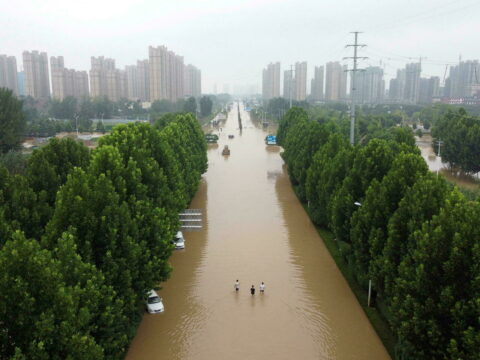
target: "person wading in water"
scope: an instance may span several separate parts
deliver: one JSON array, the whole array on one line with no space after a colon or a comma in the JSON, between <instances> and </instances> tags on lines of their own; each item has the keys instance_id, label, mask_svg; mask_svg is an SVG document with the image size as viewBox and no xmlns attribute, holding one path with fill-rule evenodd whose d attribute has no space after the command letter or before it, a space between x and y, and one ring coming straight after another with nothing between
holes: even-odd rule
<instances>
[{"instance_id":1,"label":"person wading in water","mask_svg":"<svg viewBox=\"0 0 480 360\"><path fill-rule=\"evenodd\" d=\"M253 284L250 290L251 294L251 295L255 295L255 288Z\"/></svg>"}]
</instances>

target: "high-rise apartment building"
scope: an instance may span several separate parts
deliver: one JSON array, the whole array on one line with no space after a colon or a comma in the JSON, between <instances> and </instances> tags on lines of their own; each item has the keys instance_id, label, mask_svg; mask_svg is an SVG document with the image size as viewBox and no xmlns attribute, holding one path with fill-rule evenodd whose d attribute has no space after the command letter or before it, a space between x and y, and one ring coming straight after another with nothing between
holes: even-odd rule
<instances>
[{"instance_id":1,"label":"high-rise apartment building","mask_svg":"<svg viewBox=\"0 0 480 360\"><path fill-rule=\"evenodd\" d=\"M285 70L284 72L283 93L283 97L288 100L291 99L295 99L294 92L295 94L295 86L293 74L293 69L289 70Z\"/></svg>"},{"instance_id":2,"label":"high-rise apartment building","mask_svg":"<svg viewBox=\"0 0 480 360\"><path fill-rule=\"evenodd\" d=\"M406 65L405 72L405 79L404 100L408 103L413 104L417 104L419 100L420 79L421 71L421 63L412 63Z\"/></svg>"},{"instance_id":3,"label":"high-rise apartment building","mask_svg":"<svg viewBox=\"0 0 480 360\"><path fill-rule=\"evenodd\" d=\"M339 62L328 62L326 66L326 75L325 98L328 101L338 101L346 99L347 87L347 65L342 66Z\"/></svg>"},{"instance_id":4,"label":"high-rise apartment building","mask_svg":"<svg viewBox=\"0 0 480 360\"><path fill-rule=\"evenodd\" d=\"M59 100L62 100L66 97L72 96L78 99L89 96L88 81L88 76L86 71L77 71L73 69L67 69L64 65L64 60L62 56L50 57L52 87L52 97Z\"/></svg>"},{"instance_id":5,"label":"high-rise apartment building","mask_svg":"<svg viewBox=\"0 0 480 360\"><path fill-rule=\"evenodd\" d=\"M355 89L351 95L351 96L355 96L356 103L365 104L375 104L383 101L385 89L385 83L383 79L383 70L379 67L374 67L370 66L363 71L356 73Z\"/></svg>"},{"instance_id":6,"label":"high-rise apartment building","mask_svg":"<svg viewBox=\"0 0 480 360\"><path fill-rule=\"evenodd\" d=\"M296 62L295 67L295 77L294 81L295 85L295 100L299 101L303 101L306 99L307 83L307 62Z\"/></svg>"},{"instance_id":7,"label":"high-rise apartment building","mask_svg":"<svg viewBox=\"0 0 480 360\"><path fill-rule=\"evenodd\" d=\"M52 97L55 99L62 100L66 97L66 93L65 89L66 85L66 80L63 56L53 57L53 55L50 59L51 76L52 84Z\"/></svg>"},{"instance_id":8,"label":"high-rise apartment building","mask_svg":"<svg viewBox=\"0 0 480 360\"><path fill-rule=\"evenodd\" d=\"M127 66L125 67L126 81L127 93L126 95L128 99L133 100L149 101L150 97L150 80L149 65L148 60L138 60L136 65Z\"/></svg>"},{"instance_id":9,"label":"high-rise apartment building","mask_svg":"<svg viewBox=\"0 0 480 360\"><path fill-rule=\"evenodd\" d=\"M406 70L404 69L399 69L398 71L397 69L397 74L396 78L390 80L389 93L389 100L392 102L399 103L403 102L404 98L405 82L406 74Z\"/></svg>"},{"instance_id":10,"label":"high-rise apartment building","mask_svg":"<svg viewBox=\"0 0 480 360\"><path fill-rule=\"evenodd\" d=\"M262 96L264 100L267 100L281 96L280 95L280 62L275 63L269 63L263 71L262 82Z\"/></svg>"},{"instance_id":11,"label":"high-rise apartment building","mask_svg":"<svg viewBox=\"0 0 480 360\"><path fill-rule=\"evenodd\" d=\"M420 78L419 99L419 103L424 104L432 103L432 99L440 96L440 77L432 77L428 78Z\"/></svg>"},{"instance_id":12,"label":"high-rise apartment building","mask_svg":"<svg viewBox=\"0 0 480 360\"><path fill-rule=\"evenodd\" d=\"M50 96L50 86L48 66L48 58L47 53L35 51L30 52L25 50L23 53L23 62L25 86L25 92L27 96L31 96L40 99L48 99Z\"/></svg>"},{"instance_id":13,"label":"high-rise apartment building","mask_svg":"<svg viewBox=\"0 0 480 360\"><path fill-rule=\"evenodd\" d=\"M20 96L23 96L27 95L25 93L24 76L24 72L22 71L23 72L18 72L17 74L18 92Z\"/></svg>"},{"instance_id":14,"label":"high-rise apartment building","mask_svg":"<svg viewBox=\"0 0 480 360\"><path fill-rule=\"evenodd\" d=\"M174 52L170 51L164 46L152 47L150 45L149 50L150 78L150 96L152 101L164 99L174 101L184 97L184 86L185 76L184 72L185 67L183 57L175 54Z\"/></svg>"},{"instance_id":15,"label":"high-rise apartment building","mask_svg":"<svg viewBox=\"0 0 480 360\"><path fill-rule=\"evenodd\" d=\"M478 90L480 82L480 69L478 60L469 60L467 61L460 61L459 65L453 66L450 69L449 77L446 82L445 90L445 94L447 97L454 98L470 97L476 94Z\"/></svg>"},{"instance_id":16,"label":"high-rise apartment building","mask_svg":"<svg viewBox=\"0 0 480 360\"><path fill-rule=\"evenodd\" d=\"M324 99L324 66L321 66L317 67L317 65L314 69L314 77L311 81L311 99L314 101L319 101Z\"/></svg>"},{"instance_id":17,"label":"high-rise apartment building","mask_svg":"<svg viewBox=\"0 0 480 360\"><path fill-rule=\"evenodd\" d=\"M100 57L91 57L90 84L91 97L100 97L105 96L112 101L116 101L127 97L127 79L126 72L115 68L115 59Z\"/></svg>"},{"instance_id":18,"label":"high-rise apartment building","mask_svg":"<svg viewBox=\"0 0 480 360\"><path fill-rule=\"evenodd\" d=\"M148 58L144 60L137 60L137 80L138 94L138 98L143 101L150 101L150 76L149 63Z\"/></svg>"},{"instance_id":19,"label":"high-rise apartment building","mask_svg":"<svg viewBox=\"0 0 480 360\"><path fill-rule=\"evenodd\" d=\"M190 64L185 67L185 73L184 71L185 76L184 85L185 96L192 96L196 98L201 97L201 70Z\"/></svg>"},{"instance_id":20,"label":"high-rise apartment building","mask_svg":"<svg viewBox=\"0 0 480 360\"><path fill-rule=\"evenodd\" d=\"M0 55L0 88L7 88L12 90L15 95L19 95L18 87L17 74L17 65L15 56Z\"/></svg>"}]
</instances>

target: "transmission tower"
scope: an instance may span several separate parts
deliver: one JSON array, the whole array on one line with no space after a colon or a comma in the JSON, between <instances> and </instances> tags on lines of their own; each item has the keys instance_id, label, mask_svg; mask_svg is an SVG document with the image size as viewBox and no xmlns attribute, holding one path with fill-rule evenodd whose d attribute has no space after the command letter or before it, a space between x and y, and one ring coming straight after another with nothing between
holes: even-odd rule
<instances>
[{"instance_id":1,"label":"transmission tower","mask_svg":"<svg viewBox=\"0 0 480 360\"><path fill-rule=\"evenodd\" d=\"M351 122L350 133L350 142L353 146L355 142L354 140L355 118L355 95L356 87L355 89L356 72L362 70L357 68L357 60L362 59L367 59L367 57L361 57L357 56L357 52L358 48L361 48L367 46L364 44L358 44L358 34L362 32L354 31L356 32L352 32L354 35L354 44L349 44L345 47L353 47L354 52L353 57L344 57L344 59L353 59L353 70L346 70L352 72L351 81L351 89L350 93L351 99L351 105L350 118Z\"/></svg>"}]
</instances>

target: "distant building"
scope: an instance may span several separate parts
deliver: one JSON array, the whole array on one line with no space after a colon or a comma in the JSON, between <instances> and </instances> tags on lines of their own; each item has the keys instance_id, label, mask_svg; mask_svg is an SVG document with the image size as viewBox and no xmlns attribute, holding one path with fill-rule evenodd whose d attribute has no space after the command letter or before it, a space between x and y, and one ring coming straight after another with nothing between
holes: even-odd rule
<instances>
[{"instance_id":1,"label":"distant building","mask_svg":"<svg viewBox=\"0 0 480 360\"><path fill-rule=\"evenodd\" d=\"M284 71L283 92L283 97L288 100L290 99L294 99L294 85L295 87L293 75L293 70L286 70Z\"/></svg>"},{"instance_id":2,"label":"distant building","mask_svg":"<svg viewBox=\"0 0 480 360\"><path fill-rule=\"evenodd\" d=\"M64 60L62 56L50 57L52 88L52 98L62 100L66 97L72 96L78 99L89 96L88 81L88 76L86 71L77 71L73 69L68 69L64 67Z\"/></svg>"},{"instance_id":3,"label":"distant building","mask_svg":"<svg viewBox=\"0 0 480 360\"><path fill-rule=\"evenodd\" d=\"M294 81L295 87L294 98L298 101L303 101L306 99L307 81L307 62L296 62L295 67L295 77Z\"/></svg>"},{"instance_id":4,"label":"distant building","mask_svg":"<svg viewBox=\"0 0 480 360\"><path fill-rule=\"evenodd\" d=\"M339 62L328 62L326 66L326 73L325 100L330 101L338 101L346 99L347 77L347 69L346 65L342 66Z\"/></svg>"},{"instance_id":5,"label":"distant building","mask_svg":"<svg viewBox=\"0 0 480 360\"><path fill-rule=\"evenodd\" d=\"M421 63L412 63L406 65L405 72L405 79L404 98L404 102L412 104L417 104L419 100L420 79L421 73Z\"/></svg>"},{"instance_id":6,"label":"distant building","mask_svg":"<svg viewBox=\"0 0 480 360\"><path fill-rule=\"evenodd\" d=\"M319 101L324 99L324 66L317 67L317 65L314 69L314 77L311 81L311 99L314 101Z\"/></svg>"},{"instance_id":7,"label":"distant building","mask_svg":"<svg viewBox=\"0 0 480 360\"><path fill-rule=\"evenodd\" d=\"M432 103L433 99L440 97L440 77L431 77L429 78L421 78L420 80L419 99L419 103L424 104Z\"/></svg>"},{"instance_id":8,"label":"distant building","mask_svg":"<svg viewBox=\"0 0 480 360\"><path fill-rule=\"evenodd\" d=\"M127 92L126 97L131 100L149 101L150 97L150 77L149 64L148 60L138 60L136 65L127 66L125 67L126 81Z\"/></svg>"},{"instance_id":9,"label":"distant building","mask_svg":"<svg viewBox=\"0 0 480 360\"><path fill-rule=\"evenodd\" d=\"M262 96L264 100L267 100L281 96L280 95L280 62L275 63L269 63L263 71L262 82Z\"/></svg>"},{"instance_id":10,"label":"distant building","mask_svg":"<svg viewBox=\"0 0 480 360\"><path fill-rule=\"evenodd\" d=\"M390 80L389 93L389 98L390 102L398 103L402 103L404 100L405 78L406 70L404 69L399 69L401 70L397 70L397 74L396 78Z\"/></svg>"},{"instance_id":11,"label":"distant building","mask_svg":"<svg viewBox=\"0 0 480 360\"><path fill-rule=\"evenodd\" d=\"M196 98L200 97L202 92L201 85L201 70L190 64L185 67L185 71L184 73L185 77L184 82L184 86L185 96L192 96ZM225 86L224 89L225 92Z\"/></svg>"},{"instance_id":12,"label":"distant building","mask_svg":"<svg viewBox=\"0 0 480 360\"><path fill-rule=\"evenodd\" d=\"M480 79L480 75L479 60L469 60L467 61L460 61L459 64L450 68L450 73L445 85L445 96L451 98L455 98L470 97L476 95L479 89Z\"/></svg>"},{"instance_id":13,"label":"distant building","mask_svg":"<svg viewBox=\"0 0 480 360\"><path fill-rule=\"evenodd\" d=\"M383 70L379 67L368 67L363 71L356 73L355 89L351 96L355 96L356 103L365 104L374 104L382 102L384 97L385 88L385 84L383 78Z\"/></svg>"},{"instance_id":14,"label":"distant building","mask_svg":"<svg viewBox=\"0 0 480 360\"><path fill-rule=\"evenodd\" d=\"M0 88L7 88L12 90L15 95L19 95L18 83L17 78L17 64L15 56L0 55Z\"/></svg>"},{"instance_id":15,"label":"distant building","mask_svg":"<svg viewBox=\"0 0 480 360\"><path fill-rule=\"evenodd\" d=\"M110 101L117 101L122 98L126 98L127 96L126 72L115 68L115 59L105 58L101 56L99 57L91 57L90 84L90 92L92 97L102 97L106 96Z\"/></svg>"},{"instance_id":16,"label":"distant building","mask_svg":"<svg viewBox=\"0 0 480 360\"><path fill-rule=\"evenodd\" d=\"M18 93L20 96L24 96L26 95L25 92L24 77L24 73L23 71L17 73Z\"/></svg>"},{"instance_id":17,"label":"distant building","mask_svg":"<svg viewBox=\"0 0 480 360\"><path fill-rule=\"evenodd\" d=\"M185 69L183 57L175 54L174 52L170 51L164 46L152 47L150 45L149 50L150 78L150 96L152 101L164 99L174 101L184 97L184 87L185 77L184 73Z\"/></svg>"},{"instance_id":18,"label":"distant building","mask_svg":"<svg viewBox=\"0 0 480 360\"><path fill-rule=\"evenodd\" d=\"M31 96L38 99L48 99L50 96L50 86L48 66L48 58L47 53L35 51L30 52L25 50L23 53L23 62L25 85L25 90L26 96Z\"/></svg>"}]
</instances>

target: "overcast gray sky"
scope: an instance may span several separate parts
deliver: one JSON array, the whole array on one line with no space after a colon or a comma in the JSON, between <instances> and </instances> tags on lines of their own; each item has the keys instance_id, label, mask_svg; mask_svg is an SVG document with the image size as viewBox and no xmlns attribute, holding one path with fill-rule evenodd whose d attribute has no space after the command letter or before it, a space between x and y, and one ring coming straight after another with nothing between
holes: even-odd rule
<instances>
[{"instance_id":1,"label":"overcast gray sky","mask_svg":"<svg viewBox=\"0 0 480 360\"><path fill-rule=\"evenodd\" d=\"M64 55L66 67L82 70L90 70L90 56L105 56L115 58L118 67L132 64L138 59L148 58L148 45L165 45L202 70L203 92L211 92L215 83L220 92L227 83L232 90L234 85L256 84L260 89L262 68L271 61L280 61L283 70L296 61L308 61L308 78L312 75L314 66L351 55L351 49L345 49L345 45L353 42L351 31L363 31L359 41L368 45L360 55L369 57L362 66L383 64L387 79L395 75L396 69L424 56L422 76L437 75L443 80L446 64L458 62L459 54L464 59L478 59L480 47L480 0L337 0L333 1L311 0L122 0L16 0L0 0L0 54L15 55L20 66L22 50L45 50L49 56Z\"/></svg>"}]
</instances>

